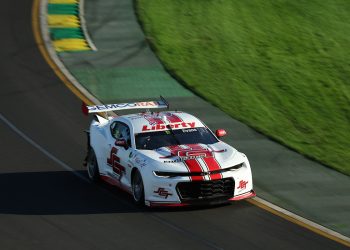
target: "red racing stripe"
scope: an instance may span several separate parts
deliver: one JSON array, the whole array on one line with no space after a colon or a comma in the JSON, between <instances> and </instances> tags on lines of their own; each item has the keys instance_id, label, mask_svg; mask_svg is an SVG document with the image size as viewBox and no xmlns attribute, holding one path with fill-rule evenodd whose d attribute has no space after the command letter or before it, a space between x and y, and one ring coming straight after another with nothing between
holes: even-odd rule
<instances>
[{"instance_id":1,"label":"red racing stripe","mask_svg":"<svg viewBox=\"0 0 350 250\"><path fill-rule=\"evenodd\" d=\"M215 158L213 157L215 156L213 156L209 157L203 158L203 160L207 166L210 172L213 171L220 170L221 168L219 164ZM210 178L211 180L215 180L222 179L222 175L221 173L218 173L214 174L210 174Z\"/></svg>"},{"instance_id":2,"label":"red racing stripe","mask_svg":"<svg viewBox=\"0 0 350 250\"><path fill-rule=\"evenodd\" d=\"M150 125L160 125L164 124L163 120L161 118L149 115L144 115L144 118L148 121Z\"/></svg>"},{"instance_id":3,"label":"red racing stripe","mask_svg":"<svg viewBox=\"0 0 350 250\"><path fill-rule=\"evenodd\" d=\"M192 159L188 160L185 160L184 162L187 166L190 172L193 173L202 173L203 171L200 165L196 159ZM204 176L200 176L202 175L198 176L192 176L189 178L193 181L199 181L204 180Z\"/></svg>"},{"instance_id":4,"label":"red racing stripe","mask_svg":"<svg viewBox=\"0 0 350 250\"><path fill-rule=\"evenodd\" d=\"M207 156L202 158L209 171L209 172L219 170L221 169L221 167L217 160L216 160L214 155L213 152L209 152L209 150L206 154L206 155ZM217 173L215 174L210 174L210 179L213 180L222 179L222 175L221 173ZM198 150L204 149L203 147L197 144L189 144L185 146L187 146L191 148L191 149Z\"/></svg>"},{"instance_id":5,"label":"red racing stripe","mask_svg":"<svg viewBox=\"0 0 350 250\"><path fill-rule=\"evenodd\" d=\"M190 173L202 173L203 171L201 167L201 166L196 159L187 159L189 160L185 160L184 163L186 167ZM172 155L175 156L180 156L181 154L181 152L187 152L190 150L186 149L185 149L177 145L173 145L175 146L171 146L167 147L170 149ZM201 176L190 176L190 180L195 181L199 181L204 180L204 176L203 176L199 175Z\"/></svg>"},{"instance_id":6,"label":"red racing stripe","mask_svg":"<svg viewBox=\"0 0 350 250\"><path fill-rule=\"evenodd\" d=\"M178 116L174 114L170 113L165 113L166 119L171 123L180 123L184 121Z\"/></svg>"}]
</instances>

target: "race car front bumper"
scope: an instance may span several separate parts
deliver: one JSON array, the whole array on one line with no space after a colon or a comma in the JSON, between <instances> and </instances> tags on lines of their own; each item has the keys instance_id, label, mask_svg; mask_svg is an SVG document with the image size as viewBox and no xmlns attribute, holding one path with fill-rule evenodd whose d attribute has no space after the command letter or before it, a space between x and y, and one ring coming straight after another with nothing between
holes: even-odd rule
<instances>
[{"instance_id":1,"label":"race car front bumper","mask_svg":"<svg viewBox=\"0 0 350 250\"><path fill-rule=\"evenodd\" d=\"M252 190L248 192L247 193L236 196L226 200L222 199L216 200L212 200L194 201L186 203L187 202L179 202L181 203L175 202L146 202L146 205L150 207L180 207L204 205L213 205L226 203L232 201L237 201L245 199L252 198L256 196L256 194L254 190Z\"/></svg>"},{"instance_id":2,"label":"race car front bumper","mask_svg":"<svg viewBox=\"0 0 350 250\"><path fill-rule=\"evenodd\" d=\"M239 192L240 190L236 188L236 182L233 177L232 177L215 180L199 181L180 181L170 180L162 182L153 183L152 187L146 196L146 200L145 204L148 206L164 206L171 207L178 206L201 205L212 205L226 203L230 201L236 201L253 197L255 196L255 192L253 191L252 186L245 192ZM170 185L168 181L172 182Z\"/></svg>"},{"instance_id":3,"label":"race car front bumper","mask_svg":"<svg viewBox=\"0 0 350 250\"><path fill-rule=\"evenodd\" d=\"M187 177L182 176L166 178L154 174L146 176L148 182L145 182L145 204L148 206L171 206L206 205L213 205L250 198L255 196L250 169L245 167L232 171L225 171L220 179L209 179L206 175L204 180L198 181L194 181Z\"/></svg>"},{"instance_id":4,"label":"race car front bumper","mask_svg":"<svg viewBox=\"0 0 350 250\"><path fill-rule=\"evenodd\" d=\"M256 194L254 190L252 190L248 192L240 195L238 195L229 199L231 201L235 201L251 198L256 197Z\"/></svg>"}]
</instances>

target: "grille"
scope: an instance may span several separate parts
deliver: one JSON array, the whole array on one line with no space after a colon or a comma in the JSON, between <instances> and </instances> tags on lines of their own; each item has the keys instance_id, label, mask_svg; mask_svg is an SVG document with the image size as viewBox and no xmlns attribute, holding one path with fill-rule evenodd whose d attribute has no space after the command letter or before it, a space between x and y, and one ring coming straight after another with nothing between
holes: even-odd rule
<instances>
[{"instance_id":1,"label":"grille","mask_svg":"<svg viewBox=\"0 0 350 250\"><path fill-rule=\"evenodd\" d=\"M236 170L242 167L244 165L242 164L237 164L239 165L235 165L235 166L217 170L212 171L208 172L172 172L158 171L154 171L155 175L162 177L167 177L171 178L185 176L203 176L211 174L215 174L222 173L229 171Z\"/></svg>"},{"instance_id":2,"label":"grille","mask_svg":"<svg viewBox=\"0 0 350 250\"><path fill-rule=\"evenodd\" d=\"M224 179L208 181L181 182L177 184L177 191L182 201L201 200L228 199L234 196L234 182L233 178L226 178Z\"/></svg>"}]
</instances>

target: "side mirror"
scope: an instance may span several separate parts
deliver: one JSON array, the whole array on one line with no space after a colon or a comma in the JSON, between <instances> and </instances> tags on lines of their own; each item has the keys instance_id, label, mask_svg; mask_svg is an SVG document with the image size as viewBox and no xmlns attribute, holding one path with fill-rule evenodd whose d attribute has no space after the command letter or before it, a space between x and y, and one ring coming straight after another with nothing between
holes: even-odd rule
<instances>
[{"instance_id":1,"label":"side mirror","mask_svg":"<svg viewBox=\"0 0 350 250\"><path fill-rule=\"evenodd\" d=\"M217 130L216 131L216 136L219 138L224 136L228 133L223 129L219 129Z\"/></svg>"},{"instance_id":2,"label":"side mirror","mask_svg":"<svg viewBox=\"0 0 350 250\"><path fill-rule=\"evenodd\" d=\"M126 149L130 148L129 147L129 146L125 139L117 139L115 143L116 146L123 147Z\"/></svg>"}]
</instances>

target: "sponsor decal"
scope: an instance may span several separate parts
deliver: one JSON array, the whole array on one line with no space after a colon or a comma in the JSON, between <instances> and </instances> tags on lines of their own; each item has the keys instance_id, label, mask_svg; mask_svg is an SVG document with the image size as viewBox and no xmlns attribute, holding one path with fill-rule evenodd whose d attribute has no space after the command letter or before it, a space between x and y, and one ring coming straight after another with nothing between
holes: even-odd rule
<instances>
[{"instance_id":1,"label":"sponsor decal","mask_svg":"<svg viewBox=\"0 0 350 250\"><path fill-rule=\"evenodd\" d=\"M192 128L195 126L194 123L186 123L178 116L174 114L169 112L164 112L166 113L157 113L156 115L150 114L145 114L143 117L148 121L150 126L146 125L143 126L142 131L148 131L163 130L167 128L166 125L166 120L165 122L164 117L168 122L171 128Z\"/></svg>"},{"instance_id":2,"label":"sponsor decal","mask_svg":"<svg viewBox=\"0 0 350 250\"><path fill-rule=\"evenodd\" d=\"M164 124L158 124L154 125L145 125L142 127L142 131L157 131L166 129L166 125ZM187 122L183 122L179 123L173 123L168 125L173 129L174 128L194 128L195 126L195 122L191 122L185 123Z\"/></svg>"},{"instance_id":3,"label":"sponsor decal","mask_svg":"<svg viewBox=\"0 0 350 250\"><path fill-rule=\"evenodd\" d=\"M133 108L141 107L139 108L146 107L156 107L160 105L164 105L163 103L152 101L149 102L142 102L128 103L112 104L100 105L92 106L88 106L88 110L91 111L101 111L113 109Z\"/></svg>"},{"instance_id":4,"label":"sponsor decal","mask_svg":"<svg viewBox=\"0 0 350 250\"><path fill-rule=\"evenodd\" d=\"M185 133L197 132L197 129L195 128L193 129L183 129L182 132Z\"/></svg>"},{"instance_id":5,"label":"sponsor decal","mask_svg":"<svg viewBox=\"0 0 350 250\"><path fill-rule=\"evenodd\" d=\"M209 172L208 178L212 180L222 179L222 173L212 173L213 171L220 170L221 168L213 153L206 148L204 148L200 145L196 144L187 144L189 145L177 146L172 146L168 147L172 155L163 157L164 158L169 158L174 156L178 156L184 163L190 173L202 173ZM204 174L199 176L190 176L191 180L196 181L201 180L205 180Z\"/></svg>"},{"instance_id":6,"label":"sponsor decal","mask_svg":"<svg viewBox=\"0 0 350 250\"><path fill-rule=\"evenodd\" d=\"M147 165L146 160L138 156L137 155L134 159L135 163L141 167L143 167Z\"/></svg>"},{"instance_id":7,"label":"sponsor decal","mask_svg":"<svg viewBox=\"0 0 350 250\"><path fill-rule=\"evenodd\" d=\"M183 161L180 157L179 159L171 160L165 160L164 163L173 163L182 162Z\"/></svg>"},{"instance_id":8,"label":"sponsor decal","mask_svg":"<svg viewBox=\"0 0 350 250\"><path fill-rule=\"evenodd\" d=\"M110 154L110 156L107 160L107 164L112 167L113 171L116 175L117 178L121 179L122 176L125 172L125 168L120 163L120 158L117 156L118 150L116 147L112 147Z\"/></svg>"},{"instance_id":9,"label":"sponsor decal","mask_svg":"<svg viewBox=\"0 0 350 250\"><path fill-rule=\"evenodd\" d=\"M163 188L159 187L158 190L155 190L154 193L158 194L160 196L165 198L166 199L169 197L167 196L172 196L172 193L169 192Z\"/></svg>"},{"instance_id":10,"label":"sponsor decal","mask_svg":"<svg viewBox=\"0 0 350 250\"><path fill-rule=\"evenodd\" d=\"M246 188L248 181L241 180L239 183L239 187L238 185L237 189L246 189Z\"/></svg>"}]
</instances>

